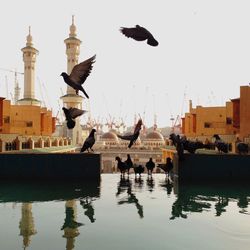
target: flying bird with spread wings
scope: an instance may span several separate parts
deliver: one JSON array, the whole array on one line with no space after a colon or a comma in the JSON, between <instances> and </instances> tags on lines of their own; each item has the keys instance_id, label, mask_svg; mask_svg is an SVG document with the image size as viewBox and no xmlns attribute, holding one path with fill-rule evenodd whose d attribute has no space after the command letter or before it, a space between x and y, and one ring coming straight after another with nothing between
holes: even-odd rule
<instances>
[{"instance_id":1,"label":"flying bird with spread wings","mask_svg":"<svg viewBox=\"0 0 250 250\"><path fill-rule=\"evenodd\" d=\"M130 135L123 135L125 136L118 135L119 138L125 140L129 140L130 142L128 146L128 148L131 148L132 146L136 141L139 136L142 124L143 124L142 122L142 118L141 120L140 118L136 125L134 131L134 133Z\"/></svg>"},{"instance_id":2,"label":"flying bird with spread wings","mask_svg":"<svg viewBox=\"0 0 250 250\"><path fill-rule=\"evenodd\" d=\"M62 72L61 75L66 83L74 89L76 90L76 91L77 96L80 89L88 99L89 98L88 94L86 92L82 86L82 85L86 80L89 75L90 74L93 67L93 63L95 62L96 55L94 55L94 56L74 66L69 76L66 72Z\"/></svg>"},{"instance_id":3,"label":"flying bird with spread wings","mask_svg":"<svg viewBox=\"0 0 250 250\"><path fill-rule=\"evenodd\" d=\"M134 26L136 27L130 28L122 27L120 28L120 32L126 36L126 37L131 38L132 38L137 41L142 41L147 40L147 44L151 45L152 46L158 46L159 43L158 42L149 31L145 28L138 25Z\"/></svg>"},{"instance_id":4,"label":"flying bird with spread wings","mask_svg":"<svg viewBox=\"0 0 250 250\"><path fill-rule=\"evenodd\" d=\"M86 110L83 110L76 108L71 107L68 109L64 107L62 109L64 112L67 123L68 130L69 129L73 129L75 126L75 120L73 120L80 116L87 112Z\"/></svg>"}]
</instances>

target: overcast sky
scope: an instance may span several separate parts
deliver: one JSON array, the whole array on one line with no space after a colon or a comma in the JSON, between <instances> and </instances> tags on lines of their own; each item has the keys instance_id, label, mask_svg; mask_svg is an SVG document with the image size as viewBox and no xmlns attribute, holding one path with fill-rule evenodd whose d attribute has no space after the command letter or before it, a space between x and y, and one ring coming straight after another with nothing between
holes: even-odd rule
<instances>
[{"instance_id":1,"label":"overcast sky","mask_svg":"<svg viewBox=\"0 0 250 250\"><path fill-rule=\"evenodd\" d=\"M59 108L58 101L61 94L61 89L66 92L66 85L60 75L62 71L67 71L64 39L68 37L71 17L74 13L78 37L82 42L79 61L83 61L96 53L96 62L91 73L83 86L90 97L89 103L92 117L105 119L110 115L117 118L123 117L129 126L133 122L135 113L145 115L146 126L152 126L155 113L160 127L170 125L170 116L176 117L187 111L189 98L193 100L193 105L212 106L222 105L231 98L239 97L239 87L250 83L250 2L239 0L235 1L225 0L128 0L124 1L114 0L97 1L73 0L34 1L28 0L8 0L1 4L0 26L1 34L0 59L0 68L15 69L23 73L23 65L21 48L25 46L29 25L31 25L31 31L35 48L39 50L36 66L36 76L40 78L41 85L36 77L35 92L38 99L44 99L47 106L53 110L53 115L57 114ZM120 26L131 27L137 24L143 26L149 30L159 42L159 47L152 47L143 42L137 42L122 35L119 31ZM6 91L5 75L8 80L8 92L14 93L14 74L0 70L0 96L6 97ZM19 74L19 81L23 91L23 77ZM84 105L89 105L85 100Z\"/></svg>"}]
</instances>

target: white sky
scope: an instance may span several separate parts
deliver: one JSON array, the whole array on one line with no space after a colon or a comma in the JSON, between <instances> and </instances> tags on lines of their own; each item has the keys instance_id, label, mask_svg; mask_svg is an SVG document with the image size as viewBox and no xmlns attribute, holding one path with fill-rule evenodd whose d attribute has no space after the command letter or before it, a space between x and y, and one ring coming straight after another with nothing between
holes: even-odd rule
<instances>
[{"instance_id":1,"label":"white sky","mask_svg":"<svg viewBox=\"0 0 250 250\"><path fill-rule=\"evenodd\" d=\"M145 121L147 126L152 126L154 114L156 112L159 127L170 125L170 115L175 116L183 112L187 111L189 98L193 100L193 105L213 106L224 105L225 101L239 96L239 87L250 83L250 2L241 0L154 0L128 0L124 1L114 0L97 1L73 0L36 1L26 0L8 0L1 4L0 26L1 34L0 59L0 68L14 69L23 72L23 65L21 48L25 46L29 25L31 25L31 31L35 48L39 50L36 67L36 74L47 89L43 94L47 106L51 107L55 116L58 110L58 101L61 94L60 87L66 92L66 85L60 75L62 71L66 71L66 59L64 39L68 37L72 14L74 14L78 38L82 40L80 59L82 61L95 54L97 55L92 72L83 86L90 97L91 116L95 118L106 118L109 114L117 118L121 115L129 125L133 123L135 113L145 114ZM149 30L159 42L159 47L152 47L143 42L138 42L127 38L118 31L121 26L132 27L137 24L143 26ZM5 75L8 77L8 91L14 93L14 75L0 70L0 96L6 96L6 90ZM40 82L36 81L36 97L41 100ZM23 90L23 77L19 76L20 85Z\"/></svg>"}]
</instances>

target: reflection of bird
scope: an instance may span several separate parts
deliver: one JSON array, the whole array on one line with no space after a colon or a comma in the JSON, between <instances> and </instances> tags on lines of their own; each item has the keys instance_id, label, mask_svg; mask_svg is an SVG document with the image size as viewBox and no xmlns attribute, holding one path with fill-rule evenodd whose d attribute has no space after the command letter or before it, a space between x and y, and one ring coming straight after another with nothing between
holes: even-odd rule
<instances>
[{"instance_id":1,"label":"reflection of bird","mask_svg":"<svg viewBox=\"0 0 250 250\"><path fill-rule=\"evenodd\" d=\"M117 166L120 171L121 175L124 175L126 171L127 169L128 171L128 166L126 162L122 162L121 158L117 156L115 159L118 163L117 162Z\"/></svg>"},{"instance_id":2,"label":"reflection of bird","mask_svg":"<svg viewBox=\"0 0 250 250\"><path fill-rule=\"evenodd\" d=\"M71 107L68 109L64 107L62 108L63 110L67 121L67 125L68 129L71 129L75 127L75 123L74 119L83 114L87 112L88 111L77 109L78 108L73 108Z\"/></svg>"},{"instance_id":3,"label":"reflection of bird","mask_svg":"<svg viewBox=\"0 0 250 250\"><path fill-rule=\"evenodd\" d=\"M96 56L94 54L94 56L74 66L70 75L64 72L61 73L61 75L66 83L74 89L76 90L76 94L78 94L78 91L81 90L88 99L89 97L83 88L82 85L85 81L89 75L91 71L93 66L91 65L96 61L94 61Z\"/></svg>"},{"instance_id":4,"label":"reflection of bird","mask_svg":"<svg viewBox=\"0 0 250 250\"><path fill-rule=\"evenodd\" d=\"M146 166L148 173L148 175L152 175L153 170L155 166L155 164L152 159L152 158L151 156L149 160L146 164Z\"/></svg>"},{"instance_id":5,"label":"reflection of bird","mask_svg":"<svg viewBox=\"0 0 250 250\"><path fill-rule=\"evenodd\" d=\"M126 36L126 37L131 38L132 38L137 41L142 41L147 40L147 44L151 45L152 46L158 46L158 42L148 30L143 27L137 25L133 28L129 28L121 27L120 32Z\"/></svg>"},{"instance_id":6,"label":"reflection of bird","mask_svg":"<svg viewBox=\"0 0 250 250\"><path fill-rule=\"evenodd\" d=\"M215 138L215 145L219 152L229 153L228 152L228 144L222 141L219 135L217 134L216 133L213 137Z\"/></svg>"},{"instance_id":7,"label":"reflection of bird","mask_svg":"<svg viewBox=\"0 0 250 250\"><path fill-rule=\"evenodd\" d=\"M135 125L134 133L130 135L126 135L124 136L118 135L118 137L124 140L129 140L130 142L128 146L128 148L131 148L132 146L136 141L139 136L142 124L142 119L139 119L139 120L136 126Z\"/></svg>"},{"instance_id":8,"label":"reflection of bird","mask_svg":"<svg viewBox=\"0 0 250 250\"><path fill-rule=\"evenodd\" d=\"M85 141L82 147L80 152L83 152L87 150L89 153L89 149L92 149L90 150L94 151L92 148L95 142L95 138L94 135L96 131L95 129L92 129L88 137Z\"/></svg>"},{"instance_id":9,"label":"reflection of bird","mask_svg":"<svg viewBox=\"0 0 250 250\"><path fill-rule=\"evenodd\" d=\"M158 167L162 169L168 176L169 178L169 174L170 172L173 168L173 163L170 157L167 157L166 160L166 164L158 164Z\"/></svg>"},{"instance_id":10,"label":"reflection of bird","mask_svg":"<svg viewBox=\"0 0 250 250\"><path fill-rule=\"evenodd\" d=\"M128 175L129 173L130 168L133 168L133 163L131 159L130 154L127 154L127 160L124 162L127 164L128 170Z\"/></svg>"},{"instance_id":11,"label":"reflection of bird","mask_svg":"<svg viewBox=\"0 0 250 250\"><path fill-rule=\"evenodd\" d=\"M94 209L90 200L89 202L87 198L86 197L86 201L82 200L80 200L80 203L82 206L86 211L83 213L87 216L91 222L92 223L94 223L96 219L94 217Z\"/></svg>"}]
</instances>

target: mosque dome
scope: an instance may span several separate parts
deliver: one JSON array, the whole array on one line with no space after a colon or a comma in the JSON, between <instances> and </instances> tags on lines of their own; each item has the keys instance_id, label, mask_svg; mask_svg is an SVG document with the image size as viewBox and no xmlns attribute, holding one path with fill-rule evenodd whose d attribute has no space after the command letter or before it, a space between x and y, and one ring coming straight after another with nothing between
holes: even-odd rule
<instances>
[{"instance_id":1,"label":"mosque dome","mask_svg":"<svg viewBox=\"0 0 250 250\"><path fill-rule=\"evenodd\" d=\"M156 140L160 141L164 141L164 139L161 133L157 131L153 131L149 133L146 135L146 136L145 140L150 141L148 140L152 141L151 140L155 141Z\"/></svg>"},{"instance_id":2,"label":"mosque dome","mask_svg":"<svg viewBox=\"0 0 250 250\"><path fill-rule=\"evenodd\" d=\"M104 141L113 141L117 142L118 141L118 137L117 136L114 132L110 131L105 133L101 136L101 140Z\"/></svg>"}]
</instances>

